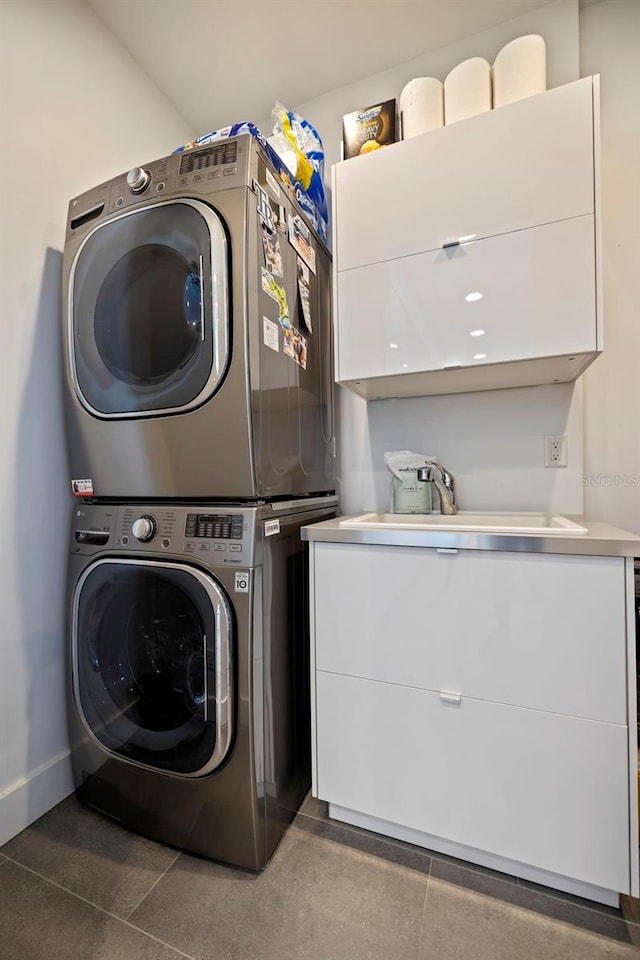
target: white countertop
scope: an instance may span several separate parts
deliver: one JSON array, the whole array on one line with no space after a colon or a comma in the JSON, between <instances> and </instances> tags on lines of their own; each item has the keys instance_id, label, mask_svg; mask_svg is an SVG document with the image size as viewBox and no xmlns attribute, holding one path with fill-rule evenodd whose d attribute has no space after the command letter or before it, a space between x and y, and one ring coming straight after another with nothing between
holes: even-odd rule
<instances>
[{"instance_id":1,"label":"white countertop","mask_svg":"<svg viewBox=\"0 0 640 960\"><path fill-rule=\"evenodd\" d=\"M565 533L561 536L529 533L523 534L430 530L400 529L390 526L386 529L362 529L346 527L339 524L348 517L343 516L301 528L302 539L306 541L361 544L395 545L409 547L441 547L476 550L491 550L538 553L607 556L640 557L640 537L631 533L601 522L592 522L580 517L569 518L588 530L587 534L573 535ZM398 515L398 521L402 523L403 515Z\"/></svg>"}]
</instances>

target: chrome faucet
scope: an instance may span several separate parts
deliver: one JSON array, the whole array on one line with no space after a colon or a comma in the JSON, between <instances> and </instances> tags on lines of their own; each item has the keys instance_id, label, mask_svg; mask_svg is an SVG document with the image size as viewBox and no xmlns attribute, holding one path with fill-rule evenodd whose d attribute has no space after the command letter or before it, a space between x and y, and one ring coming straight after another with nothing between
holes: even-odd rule
<instances>
[{"instance_id":1,"label":"chrome faucet","mask_svg":"<svg viewBox=\"0 0 640 960\"><path fill-rule=\"evenodd\" d=\"M437 489L440 497L441 513L444 515L453 515L457 513L457 508L455 498L455 480L452 474L441 465L434 462L430 462L425 466L417 469L417 480L424 482L433 482Z\"/></svg>"}]
</instances>

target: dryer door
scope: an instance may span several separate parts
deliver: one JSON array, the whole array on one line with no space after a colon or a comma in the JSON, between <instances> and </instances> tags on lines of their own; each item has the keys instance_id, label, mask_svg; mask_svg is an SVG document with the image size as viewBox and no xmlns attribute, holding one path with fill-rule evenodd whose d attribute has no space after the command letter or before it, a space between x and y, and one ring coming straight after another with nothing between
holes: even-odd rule
<instances>
[{"instance_id":1,"label":"dryer door","mask_svg":"<svg viewBox=\"0 0 640 960\"><path fill-rule=\"evenodd\" d=\"M138 764L186 776L201 776L221 765L232 743L234 698L232 652L233 634L231 609L220 585L208 575L192 566L143 560L102 559L91 565L79 580L74 594L72 623L74 696L79 714L89 733L107 750Z\"/></svg>"},{"instance_id":2,"label":"dryer door","mask_svg":"<svg viewBox=\"0 0 640 960\"><path fill-rule=\"evenodd\" d=\"M165 414L188 410L212 396L222 383L229 363L230 337L227 239L219 216L203 202L185 199L160 203L126 213L96 227L82 243L71 269L68 306L70 363L77 397L90 412L102 418L123 418Z\"/></svg>"}]
</instances>

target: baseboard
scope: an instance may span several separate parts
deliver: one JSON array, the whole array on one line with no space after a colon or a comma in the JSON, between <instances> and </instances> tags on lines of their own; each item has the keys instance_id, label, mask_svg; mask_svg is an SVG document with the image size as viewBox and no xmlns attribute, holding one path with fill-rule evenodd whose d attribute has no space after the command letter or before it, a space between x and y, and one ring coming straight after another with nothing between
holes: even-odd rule
<instances>
[{"instance_id":1,"label":"baseboard","mask_svg":"<svg viewBox=\"0 0 640 960\"><path fill-rule=\"evenodd\" d=\"M41 766L28 776L8 787L0 796L0 846L7 842L74 791L69 750L65 751Z\"/></svg>"},{"instance_id":2,"label":"baseboard","mask_svg":"<svg viewBox=\"0 0 640 960\"><path fill-rule=\"evenodd\" d=\"M485 867L607 905L618 908L620 902L619 893L584 882L565 877L450 841L329 803L328 810L330 818L375 832Z\"/></svg>"}]
</instances>

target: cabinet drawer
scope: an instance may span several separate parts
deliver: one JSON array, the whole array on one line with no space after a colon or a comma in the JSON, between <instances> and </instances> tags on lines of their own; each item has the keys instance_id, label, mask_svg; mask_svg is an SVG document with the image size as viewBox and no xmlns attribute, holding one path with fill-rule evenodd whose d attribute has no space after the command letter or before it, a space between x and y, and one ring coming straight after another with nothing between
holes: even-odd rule
<instances>
[{"instance_id":1,"label":"cabinet drawer","mask_svg":"<svg viewBox=\"0 0 640 960\"><path fill-rule=\"evenodd\" d=\"M597 350L594 237L594 218L590 215L468 243L448 250L433 251L349 270L337 275L339 349L338 380L348 380L481 365L539 357L587 353Z\"/></svg>"},{"instance_id":2,"label":"cabinet drawer","mask_svg":"<svg viewBox=\"0 0 640 960\"><path fill-rule=\"evenodd\" d=\"M626 728L466 699L459 705L443 704L436 693L328 674L317 673L317 796L334 804L575 879L618 891L629 891L628 758Z\"/></svg>"},{"instance_id":3,"label":"cabinet drawer","mask_svg":"<svg viewBox=\"0 0 640 960\"><path fill-rule=\"evenodd\" d=\"M626 724L625 586L623 558L548 555L464 550L456 554L439 554L435 549L341 544L315 544L315 604L316 665L322 670L438 691L443 690L477 698L613 723Z\"/></svg>"},{"instance_id":4,"label":"cabinet drawer","mask_svg":"<svg viewBox=\"0 0 640 960\"><path fill-rule=\"evenodd\" d=\"M336 269L340 271L441 247L443 243L465 236L482 238L594 212L593 133L593 80L586 78L542 94L402 142L361 158L351 159L334 167Z\"/></svg>"}]
</instances>

